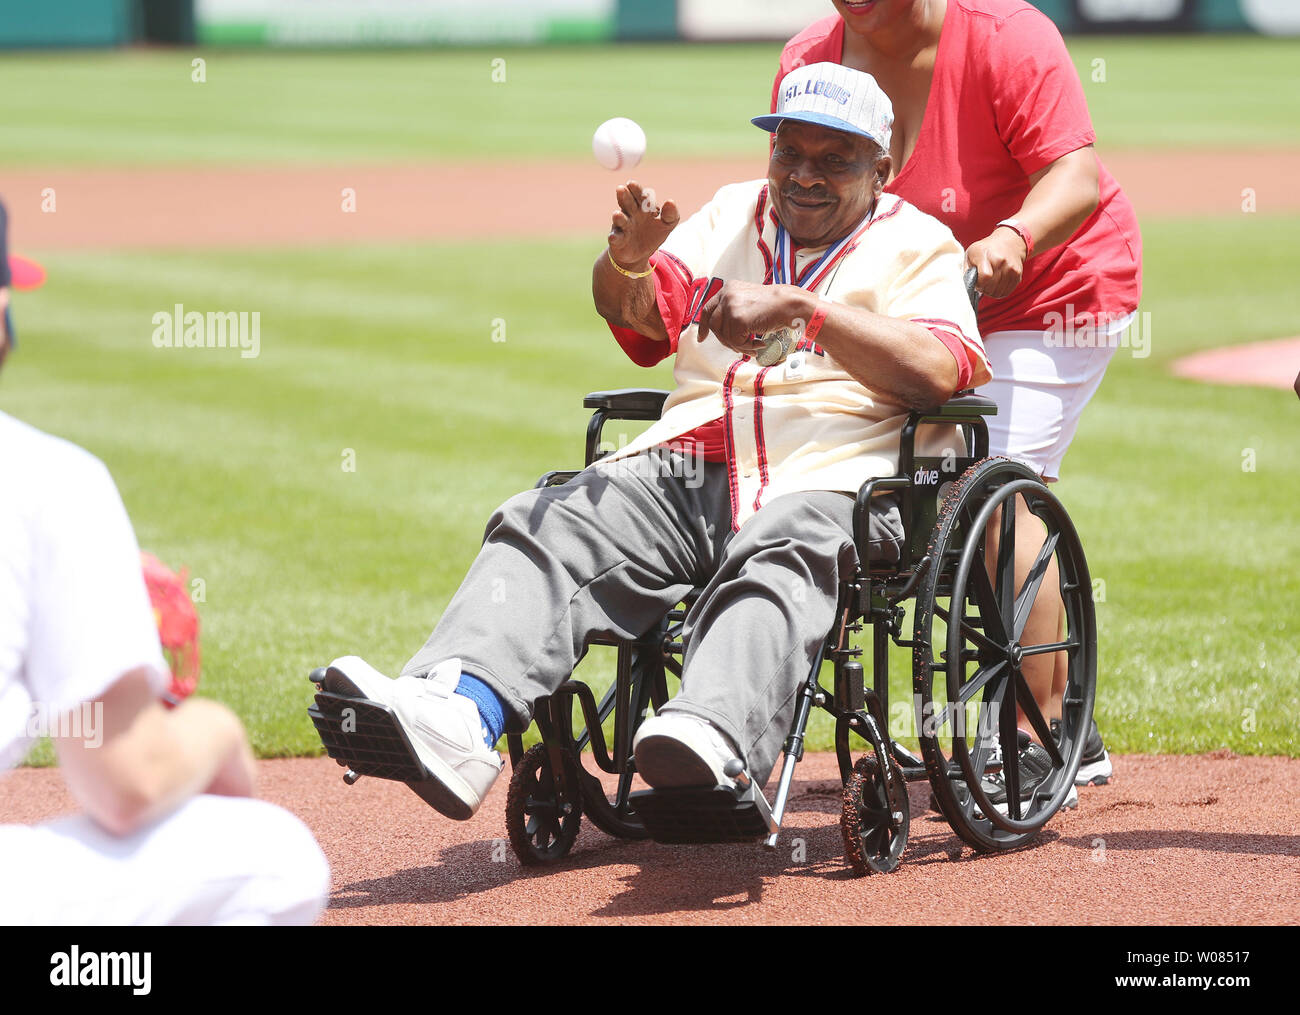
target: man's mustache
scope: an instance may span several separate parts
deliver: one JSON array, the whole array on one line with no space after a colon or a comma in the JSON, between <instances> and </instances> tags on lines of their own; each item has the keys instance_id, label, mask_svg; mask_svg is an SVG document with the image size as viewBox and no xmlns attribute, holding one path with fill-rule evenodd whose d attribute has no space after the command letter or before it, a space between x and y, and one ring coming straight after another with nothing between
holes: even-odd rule
<instances>
[{"instance_id":1,"label":"man's mustache","mask_svg":"<svg viewBox=\"0 0 1300 1015\"><path fill-rule=\"evenodd\" d=\"M823 189L815 187L807 190L792 184L784 187L781 192L784 198L796 198L807 201L825 201L829 199L829 193Z\"/></svg>"}]
</instances>

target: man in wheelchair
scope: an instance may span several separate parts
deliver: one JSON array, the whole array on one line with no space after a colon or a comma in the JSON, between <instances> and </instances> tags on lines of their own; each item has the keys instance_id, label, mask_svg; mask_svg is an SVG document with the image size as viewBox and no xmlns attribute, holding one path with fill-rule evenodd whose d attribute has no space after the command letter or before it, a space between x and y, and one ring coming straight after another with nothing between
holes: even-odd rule
<instances>
[{"instance_id":1,"label":"man in wheelchair","mask_svg":"<svg viewBox=\"0 0 1300 1015\"><path fill-rule=\"evenodd\" d=\"M323 690L384 704L418 753L421 779L399 776L436 809L456 820L471 817L504 766L493 747L505 729L527 727L535 700L551 694L570 676L593 636L637 639L695 590L686 618L681 693L641 725L633 744L636 771L653 788L765 783L780 753L797 697L835 615L840 580L855 569L854 496L868 479L897 473L901 430L909 410L939 405L959 390L985 382L990 374L963 279L964 252L945 226L883 190L890 171L891 106L871 76L836 64L798 67L783 82L778 112L752 121L775 135L767 179L725 186L705 208L680 224L677 208L632 181L617 188L618 211L593 271L594 304L633 361L650 366L675 353L674 389L648 432L565 482L514 496L492 515L481 551L428 641L394 681L353 656L335 660L321 680ZM898 561L903 529L897 504L883 497L871 514L869 540L873 561Z\"/></svg>"}]
</instances>

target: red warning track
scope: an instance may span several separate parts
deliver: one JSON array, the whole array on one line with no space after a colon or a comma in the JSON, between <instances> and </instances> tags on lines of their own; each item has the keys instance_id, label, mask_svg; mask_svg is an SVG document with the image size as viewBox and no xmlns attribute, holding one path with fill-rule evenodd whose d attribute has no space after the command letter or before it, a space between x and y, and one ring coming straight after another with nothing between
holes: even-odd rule
<instances>
[{"instance_id":1,"label":"red warning track","mask_svg":"<svg viewBox=\"0 0 1300 1015\"><path fill-rule=\"evenodd\" d=\"M472 821L457 824L441 817L400 784L364 778L350 789L341 780L341 769L327 758L261 762L261 795L296 812L314 830L332 866L334 886L325 924L862 924L865 914L886 914L890 924L1162 924L1223 925L1300 923L1300 760L1236 756L1225 753L1205 756L1123 756L1115 759L1117 780L1107 787L1082 788L1080 808L1054 817L1032 847L1010 854L980 855L963 846L943 820L925 810L928 785L911 786L912 835L901 866L894 874L856 878L845 868L839 827L840 787L834 755L808 755L800 766L778 849L743 845L681 847L612 839L585 821L571 856L549 867L523 868L508 847L504 821L505 775ZM0 780L0 821L39 820L70 809L70 801L55 770L22 770Z\"/></svg>"}]
</instances>

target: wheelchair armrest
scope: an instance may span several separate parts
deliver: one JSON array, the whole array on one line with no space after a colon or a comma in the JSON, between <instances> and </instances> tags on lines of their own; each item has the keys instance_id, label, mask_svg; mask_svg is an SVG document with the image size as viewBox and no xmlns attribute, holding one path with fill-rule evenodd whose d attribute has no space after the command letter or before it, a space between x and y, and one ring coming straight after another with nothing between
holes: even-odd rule
<instances>
[{"instance_id":1,"label":"wheelchair armrest","mask_svg":"<svg viewBox=\"0 0 1300 1015\"><path fill-rule=\"evenodd\" d=\"M613 419L630 420L659 420L669 392L661 389L618 389L588 393L584 399L584 407L595 410L588 424L586 441L585 462L589 466L602 457L599 451L603 427L606 421Z\"/></svg>"},{"instance_id":2,"label":"wheelchair armrest","mask_svg":"<svg viewBox=\"0 0 1300 1015\"><path fill-rule=\"evenodd\" d=\"M901 566L905 570L912 565L915 537L928 534L912 532L917 520L916 490L913 486L917 428L924 424L949 424L958 428L966 447L966 461L959 464L963 470L970 461L988 457L989 441L986 417L997 413L997 403L968 389L956 393L950 400L936 407L910 412L900 434L899 453L899 476L871 480L860 489L855 506L855 538L859 546L859 554L863 556L869 523L870 498L873 493L885 490L899 491L904 522L905 536Z\"/></svg>"},{"instance_id":3,"label":"wheelchair armrest","mask_svg":"<svg viewBox=\"0 0 1300 1015\"><path fill-rule=\"evenodd\" d=\"M663 405L669 394L667 390L653 389L620 389L616 390L592 392L586 395L583 403L585 408L602 410L607 418L642 420L656 420L660 418Z\"/></svg>"},{"instance_id":4,"label":"wheelchair armrest","mask_svg":"<svg viewBox=\"0 0 1300 1015\"><path fill-rule=\"evenodd\" d=\"M933 409L917 412L912 415L933 420L965 419L986 415L994 415L998 412L996 403L990 398L978 395L968 389L958 393L948 401Z\"/></svg>"},{"instance_id":5,"label":"wheelchair armrest","mask_svg":"<svg viewBox=\"0 0 1300 1015\"><path fill-rule=\"evenodd\" d=\"M911 411L903 428L900 440L900 469L903 475L911 475L916 430L922 423L952 423L961 428L966 436L969 451L976 459L988 456L988 436L987 425L983 417L997 414L997 404L992 399L975 394L969 388L957 393L948 401L931 409Z\"/></svg>"}]
</instances>

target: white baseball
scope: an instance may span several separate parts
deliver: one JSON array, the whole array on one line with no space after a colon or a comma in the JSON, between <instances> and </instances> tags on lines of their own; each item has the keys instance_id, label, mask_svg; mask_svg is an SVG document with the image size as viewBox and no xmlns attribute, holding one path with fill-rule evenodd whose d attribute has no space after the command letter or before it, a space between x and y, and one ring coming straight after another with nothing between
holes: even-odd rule
<instances>
[{"instance_id":1,"label":"white baseball","mask_svg":"<svg viewBox=\"0 0 1300 1015\"><path fill-rule=\"evenodd\" d=\"M604 168L614 171L633 168L641 161L646 149L646 136L641 127L629 118L617 117L606 121L597 129L593 137L592 148L595 158Z\"/></svg>"}]
</instances>

